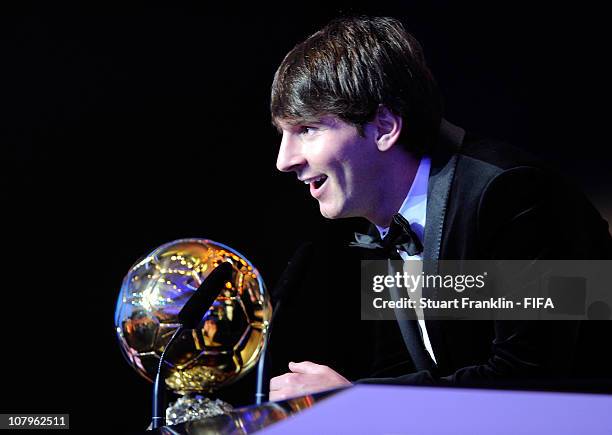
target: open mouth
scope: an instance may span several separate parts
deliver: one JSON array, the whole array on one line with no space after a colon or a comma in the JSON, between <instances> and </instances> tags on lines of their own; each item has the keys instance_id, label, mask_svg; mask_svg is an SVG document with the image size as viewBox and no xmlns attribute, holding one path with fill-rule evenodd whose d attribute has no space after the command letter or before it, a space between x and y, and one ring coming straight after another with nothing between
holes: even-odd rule
<instances>
[{"instance_id":1,"label":"open mouth","mask_svg":"<svg viewBox=\"0 0 612 435\"><path fill-rule=\"evenodd\" d=\"M327 180L327 176L324 176L324 175L317 179L312 182L314 186L315 189L319 189L325 182Z\"/></svg>"},{"instance_id":2,"label":"open mouth","mask_svg":"<svg viewBox=\"0 0 612 435\"><path fill-rule=\"evenodd\" d=\"M321 175L316 177L315 177L304 180L303 180L305 184L309 185L310 189L312 195L316 197L320 190L324 185L328 178L326 175Z\"/></svg>"}]
</instances>

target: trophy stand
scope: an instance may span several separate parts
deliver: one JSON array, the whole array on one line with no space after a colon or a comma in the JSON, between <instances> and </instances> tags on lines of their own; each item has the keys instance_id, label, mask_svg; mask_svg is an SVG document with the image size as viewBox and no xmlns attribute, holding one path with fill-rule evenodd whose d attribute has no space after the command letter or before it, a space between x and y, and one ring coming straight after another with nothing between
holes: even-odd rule
<instances>
[{"instance_id":1,"label":"trophy stand","mask_svg":"<svg viewBox=\"0 0 612 435\"><path fill-rule=\"evenodd\" d=\"M199 420L210 417L226 414L234 409L231 405L219 399L211 399L196 393L188 393L181 396L166 409L166 424L173 425L188 421Z\"/></svg>"}]
</instances>

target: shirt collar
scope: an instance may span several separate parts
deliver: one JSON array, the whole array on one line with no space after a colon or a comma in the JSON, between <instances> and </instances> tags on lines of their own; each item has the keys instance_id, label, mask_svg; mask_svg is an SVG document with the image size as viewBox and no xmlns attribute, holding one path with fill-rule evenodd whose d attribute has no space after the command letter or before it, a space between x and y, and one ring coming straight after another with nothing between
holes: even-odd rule
<instances>
[{"instance_id":1,"label":"shirt collar","mask_svg":"<svg viewBox=\"0 0 612 435\"><path fill-rule=\"evenodd\" d=\"M431 163L430 157L424 155L421 159L414 179L408 193L401 206L398 212L410 222L411 229L419 236L422 242L426 216L427 194L428 181ZM381 227L376 225L382 239L387 233L389 228Z\"/></svg>"}]
</instances>

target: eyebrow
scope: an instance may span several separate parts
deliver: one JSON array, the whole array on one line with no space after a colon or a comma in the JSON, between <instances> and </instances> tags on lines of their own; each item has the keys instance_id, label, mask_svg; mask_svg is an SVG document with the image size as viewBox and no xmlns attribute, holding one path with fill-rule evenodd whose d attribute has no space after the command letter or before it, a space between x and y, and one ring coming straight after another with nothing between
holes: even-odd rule
<instances>
[{"instance_id":1,"label":"eyebrow","mask_svg":"<svg viewBox=\"0 0 612 435\"><path fill-rule=\"evenodd\" d=\"M285 121L287 125L294 127L299 125L312 124L322 124L322 120L319 118L305 119L307 118L301 118L297 119L289 119ZM273 119L271 121L272 126L276 128L279 133L282 133L282 129L280 125L275 121L277 120Z\"/></svg>"}]
</instances>

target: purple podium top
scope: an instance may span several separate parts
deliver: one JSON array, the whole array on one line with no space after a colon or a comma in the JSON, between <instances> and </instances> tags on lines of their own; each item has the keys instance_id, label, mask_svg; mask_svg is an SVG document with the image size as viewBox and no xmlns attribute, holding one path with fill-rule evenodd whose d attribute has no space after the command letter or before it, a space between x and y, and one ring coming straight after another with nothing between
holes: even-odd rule
<instances>
[{"instance_id":1,"label":"purple podium top","mask_svg":"<svg viewBox=\"0 0 612 435\"><path fill-rule=\"evenodd\" d=\"M398 386L358 385L333 395L310 408L267 427L258 433L267 434L335 434L381 434L390 435L413 434L498 434L612 434L612 395L547 392L503 391L476 389L462 389Z\"/></svg>"}]
</instances>

